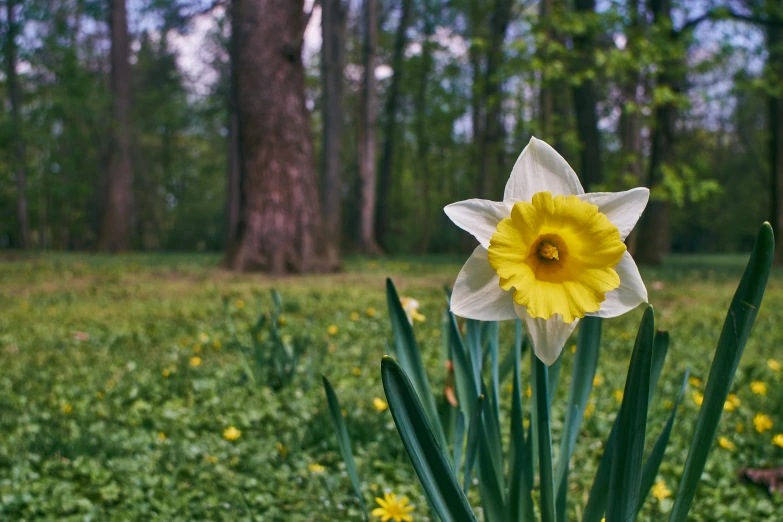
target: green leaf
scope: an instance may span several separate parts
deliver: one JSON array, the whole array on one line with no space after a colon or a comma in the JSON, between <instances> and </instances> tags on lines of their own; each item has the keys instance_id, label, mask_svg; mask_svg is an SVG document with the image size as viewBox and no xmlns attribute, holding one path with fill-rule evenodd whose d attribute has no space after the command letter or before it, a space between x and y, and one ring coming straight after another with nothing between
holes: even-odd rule
<instances>
[{"instance_id":1,"label":"green leaf","mask_svg":"<svg viewBox=\"0 0 783 522\"><path fill-rule=\"evenodd\" d=\"M536 433L538 441L538 455L541 499L540 500L541 522L555 522L556 518L555 509L555 499L554 476L552 460L552 455L549 386L549 368L531 351L533 366L533 398L536 414Z\"/></svg>"},{"instance_id":2,"label":"green leaf","mask_svg":"<svg viewBox=\"0 0 783 522\"><path fill-rule=\"evenodd\" d=\"M582 522L600 522L604 515L608 499L610 472L617 434L619 415L614 422L602 454L583 514ZM660 376L664 360L668 351L669 337L667 333L659 331L656 334L653 346L653 353L651 366L650 399Z\"/></svg>"},{"instance_id":3,"label":"green leaf","mask_svg":"<svg viewBox=\"0 0 783 522\"><path fill-rule=\"evenodd\" d=\"M399 364L386 355L382 361L381 368L382 380L389 408L405 448L432 508L443 522L477 522L466 497L459 485L443 450L436 440L429 421L411 382Z\"/></svg>"},{"instance_id":4,"label":"green leaf","mask_svg":"<svg viewBox=\"0 0 783 522\"><path fill-rule=\"evenodd\" d=\"M521 321L517 321L517 333L513 353L514 368L511 411L510 452L509 489L509 520L527 522L531 522L535 520L534 516L533 501L531 496L532 484L529 478L527 467L528 460L533 458L530 451L530 441L525 440L523 417L521 375L521 348L523 337L521 331Z\"/></svg>"},{"instance_id":5,"label":"green leaf","mask_svg":"<svg viewBox=\"0 0 783 522\"><path fill-rule=\"evenodd\" d=\"M478 476L483 508L488 521L495 522L502 522L505 517L505 479L504 475L505 467L503 462L502 441L499 425L499 421L495 416L495 408L483 382L482 389L483 395L490 398L488 407L484 408L481 422L482 428L481 438L479 445Z\"/></svg>"},{"instance_id":6,"label":"green leaf","mask_svg":"<svg viewBox=\"0 0 783 522\"><path fill-rule=\"evenodd\" d=\"M369 520L368 514L362 493L348 435L341 408L337 397L332 386L327 378L324 375L322 378L327 400L328 407L337 439L340 452L345 463L348 474L354 488L355 493L360 503L364 516L365 521Z\"/></svg>"},{"instance_id":7,"label":"green leaf","mask_svg":"<svg viewBox=\"0 0 783 522\"><path fill-rule=\"evenodd\" d=\"M461 463L465 432L465 418L461 411L458 411L457 414L454 433L453 448L453 469L455 474L459 473Z\"/></svg>"},{"instance_id":8,"label":"green leaf","mask_svg":"<svg viewBox=\"0 0 783 522\"><path fill-rule=\"evenodd\" d=\"M395 287L391 279L387 278L386 282L388 307L391 320L396 354L403 369L409 374L416 392L422 404L433 427L437 442L444 451L448 448L446 437L438 413L436 403L422 360L418 345L411 325L401 303Z\"/></svg>"},{"instance_id":9,"label":"green leaf","mask_svg":"<svg viewBox=\"0 0 783 522\"><path fill-rule=\"evenodd\" d=\"M469 424L466 451L465 463L463 479L463 492L467 494L470 484L478 450L479 439L481 432L481 421L484 403L484 396L480 395L477 399L473 411L473 415Z\"/></svg>"},{"instance_id":10,"label":"green leaf","mask_svg":"<svg viewBox=\"0 0 783 522\"><path fill-rule=\"evenodd\" d=\"M580 322L577 343L577 348L574 360L564 427L559 454L555 479L558 487L556 505L558 522L565 522L569 465L578 433L582 423L586 406L592 389L599 357L602 319L597 317L586 317Z\"/></svg>"},{"instance_id":11,"label":"green leaf","mask_svg":"<svg viewBox=\"0 0 783 522\"><path fill-rule=\"evenodd\" d=\"M691 507L700 478L705 466L734 376L763 297L774 256L774 238L772 229L769 223L764 223L759 232L747 266L729 308L718 343L710 371L704 395L704 401L700 410L675 502L670 518L670 522L684 522Z\"/></svg>"},{"instance_id":12,"label":"green leaf","mask_svg":"<svg viewBox=\"0 0 783 522\"><path fill-rule=\"evenodd\" d=\"M636 510L637 514L642 507L644 502L653 486L665 452L673 427L679 405L687 385L688 378L690 374L689 368L685 374L677 397L672 410L668 418L663 430L656 441L652 451L645 462L642 472L639 501Z\"/></svg>"},{"instance_id":13,"label":"green leaf","mask_svg":"<svg viewBox=\"0 0 783 522\"><path fill-rule=\"evenodd\" d=\"M632 355L617 423L617 433L609 480L609 502L606 512L606 522L627 522L634 519L639 496L649 397L651 370L654 339L655 334L653 308L649 305L644 313Z\"/></svg>"},{"instance_id":14,"label":"green leaf","mask_svg":"<svg viewBox=\"0 0 783 522\"><path fill-rule=\"evenodd\" d=\"M467 418L472 418L472 408L476 403L479 391L474 382L472 366L457 326L456 319L453 314L449 314L451 319L450 323L449 336L451 344L452 354L452 359L454 366L455 385L460 408L463 414Z\"/></svg>"}]
</instances>

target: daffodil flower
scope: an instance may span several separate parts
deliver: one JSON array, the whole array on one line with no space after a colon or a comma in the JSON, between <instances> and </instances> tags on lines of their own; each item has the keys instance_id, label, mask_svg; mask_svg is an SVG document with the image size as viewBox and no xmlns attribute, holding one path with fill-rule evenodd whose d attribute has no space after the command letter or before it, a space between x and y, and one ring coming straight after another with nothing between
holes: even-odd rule
<instances>
[{"instance_id":1,"label":"daffodil flower","mask_svg":"<svg viewBox=\"0 0 783 522\"><path fill-rule=\"evenodd\" d=\"M472 199L445 206L445 212L456 225L473 235L480 243L463 267L456 280L451 299L451 312L462 317L487 321L521 319L525 322L537 356L548 365L554 363L580 318L587 316L616 317L647 301L647 291L635 263L623 243L641 215L649 199L649 190L643 187L616 193L585 193L574 171L556 151L543 141L533 137L514 165L501 202Z\"/></svg>"}]
</instances>

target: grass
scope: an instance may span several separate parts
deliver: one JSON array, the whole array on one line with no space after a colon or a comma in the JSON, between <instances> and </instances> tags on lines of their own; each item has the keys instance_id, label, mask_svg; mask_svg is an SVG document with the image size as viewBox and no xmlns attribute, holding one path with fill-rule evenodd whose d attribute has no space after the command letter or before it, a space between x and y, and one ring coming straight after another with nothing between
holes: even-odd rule
<instances>
[{"instance_id":1,"label":"grass","mask_svg":"<svg viewBox=\"0 0 783 522\"><path fill-rule=\"evenodd\" d=\"M443 286L452 282L462 263L462 256L379 260L347 259L344 274L290 278L229 274L215 267L220 258L213 255L132 255L117 257L59 254L5 260L0 266L0 512L0 520L144 520L307 521L362 520L337 445L318 376L326 374L334 385L344 411L367 503L387 489L416 503L415 520L422 520L428 511L388 411L376 411L372 399L383 397L379 366L390 332L382 278L390 274L402 294L417 298L427 321L415 325L433 387L443 390L445 374L441 352L440 318L445 306ZM767 359L783 360L783 273L774 272L733 388L738 400L723 415L719 436L726 439L713 450L691 513L694 521L773 520L777 500L761 489L738 482L737 468L779 465L783 449L772 444L772 436L783 431L783 374L768 367ZM704 382L728 305L746 260L744 256L672 257L664 268L642 271L656 310L657 327L671 331L672 345L649 417L648 450L662 428L685 368ZM604 323L603 344L590 414L577 441L569 497L569 520L577 520L618 405L615 395L623 386L640 310ZM282 334L288 339L308 339L308 350L292 385L275 392L249 380L233 335L248 344L251 326L271 305L267 290L277 287L283 298ZM699 384L695 379L684 402L659 478L675 492L696 415ZM553 438L557 449L572 361L567 352L553 411ZM649 500L639 520L663 520L672 497ZM770 415L773 427L759 434L752 421L759 412ZM513 324L501 327L501 346L511 346ZM767 395L754 394L749 387L755 380L767 384ZM235 441L224 438L224 431L233 426L242 433ZM501 399L507 407L510 392L504 389Z\"/></svg>"}]
</instances>

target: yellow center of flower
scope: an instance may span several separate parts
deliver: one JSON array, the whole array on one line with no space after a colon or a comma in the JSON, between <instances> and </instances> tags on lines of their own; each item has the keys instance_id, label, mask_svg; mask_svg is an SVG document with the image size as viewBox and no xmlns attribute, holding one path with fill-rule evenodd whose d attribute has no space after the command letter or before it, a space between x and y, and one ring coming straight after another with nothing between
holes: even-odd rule
<instances>
[{"instance_id":1,"label":"yellow center of flower","mask_svg":"<svg viewBox=\"0 0 783 522\"><path fill-rule=\"evenodd\" d=\"M531 202L517 202L512 209L511 216L500 221L491 239L488 254L489 263L499 276L501 289L514 292L514 301L525 308L533 318L549 319L555 314L559 314L567 324L590 313L598 311L606 293L619 287L620 279L614 268L621 259L626 250L617 227L594 205L581 200L576 196L553 196L548 192L541 192L534 195Z\"/></svg>"}]
</instances>

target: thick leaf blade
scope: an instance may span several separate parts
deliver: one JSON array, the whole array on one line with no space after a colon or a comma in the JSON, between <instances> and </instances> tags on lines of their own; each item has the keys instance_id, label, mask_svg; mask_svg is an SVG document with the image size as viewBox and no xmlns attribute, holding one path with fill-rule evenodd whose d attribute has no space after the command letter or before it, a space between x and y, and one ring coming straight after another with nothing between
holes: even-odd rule
<instances>
[{"instance_id":1,"label":"thick leaf blade","mask_svg":"<svg viewBox=\"0 0 783 522\"><path fill-rule=\"evenodd\" d=\"M557 496L556 505L558 522L565 522L567 494L568 473L569 465L576 439L584 417L584 412L591 392L599 358L602 319L595 317L585 317L580 323L575 358L573 367L564 427L561 443L555 478L557 486Z\"/></svg>"},{"instance_id":2,"label":"thick leaf blade","mask_svg":"<svg viewBox=\"0 0 783 522\"><path fill-rule=\"evenodd\" d=\"M417 342L414 335L412 326L402 306L399 296L391 279L386 278L387 300L392 327L395 349L396 354L402 367L410 377L416 392L426 412L435 434L436 438L442 449L448 448L446 436L440 421L436 403L423 363Z\"/></svg>"},{"instance_id":3,"label":"thick leaf blade","mask_svg":"<svg viewBox=\"0 0 783 522\"><path fill-rule=\"evenodd\" d=\"M532 458L530 447L530 440L526 441L523 417L521 376L521 347L522 343L521 322L517 321L517 334L513 353L513 380L511 413L510 452L509 489L508 499L509 509L509 521L534 522L534 507L531 495L532 487L527 468L528 460Z\"/></svg>"},{"instance_id":4,"label":"thick leaf blade","mask_svg":"<svg viewBox=\"0 0 783 522\"><path fill-rule=\"evenodd\" d=\"M326 394L328 407L333 425L337 436L338 446L342 457L346 465L346 469L362 508L365 520L369 520L368 514L362 493L347 431L341 408L337 397L332 386L326 376L322 377L324 389Z\"/></svg>"},{"instance_id":5,"label":"thick leaf blade","mask_svg":"<svg viewBox=\"0 0 783 522\"><path fill-rule=\"evenodd\" d=\"M670 522L684 522L692 504L700 478L707 460L733 379L765 291L774 255L774 238L772 229L769 223L764 223L758 235L750 258L738 287L730 305L723 327L710 371L704 395L704 401L701 407L675 501L670 518Z\"/></svg>"},{"instance_id":6,"label":"thick leaf blade","mask_svg":"<svg viewBox=\"0 0 783 522\"><path fill-rule=\"evenodd\" d=\"M467 495L472 477L473 470L475 465L478 452L478 448L481 431L481 421L484 403L484 396L482 395L477 398L468 429L468 433L466 447L465 463L463 479L463 492Z\"/></svg>"},{"instance_id":7,"label":"thick leaf blade","mask_svg":"<svg viewBox=\"0 0 783 522\"><path fill-rule=\"evenodd\" d=\"M552 457L550 407L549 368L531 351L534 369L533 398L536 415L536 434L538 442L538 452L540 487L540 500L541 522L556 522L554 474Z\"/></svg>"},{"instance_id":8,"label":"thick leaf blade","mask_svg":"<svg viewBox=\"0 0 783 522\"><path fill-rule=\"evenodd\" d=\"M476 522L477 520L455 476L444 452L436 439L427 416L410 380L397 362L387 356L383 358L381 366L382 380L388 404L402 441L431 506L443 522Z\"/></svg>"},{"instance_id":9,"label":"thick leaf blade","mask_svg":"<svg viewBox=\"0 0 783 522\"><path fill-rule=\"evenodd\" d=\"M621 408L618 414L617 433L609 480L609 501L606 512L606 522L627 522L633 520L639 496L648 407L653 348L655 334L653 309L649 305L644 313L638 333L627 376Z\"/></svg>"}]
</instances>

